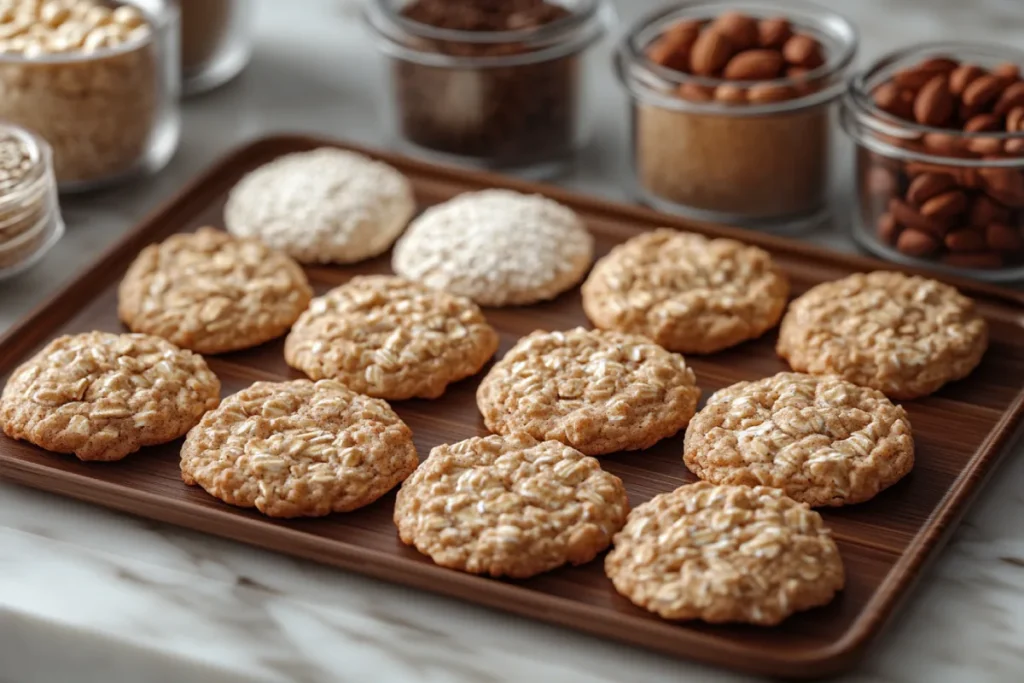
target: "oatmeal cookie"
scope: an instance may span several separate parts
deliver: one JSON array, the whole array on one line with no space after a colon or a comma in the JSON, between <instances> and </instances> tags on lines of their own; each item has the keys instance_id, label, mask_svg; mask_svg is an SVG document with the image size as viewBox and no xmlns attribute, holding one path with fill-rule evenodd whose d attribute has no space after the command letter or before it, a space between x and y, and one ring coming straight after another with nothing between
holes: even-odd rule
<instances>
[{"instance_id":1,"label":"oatmeal cookie","mask_svg":"<svg viewBox=\"0 0 1024 683\"><path fill-rule=\"evenodd\" d=\"M356 392L387 399L434 398L441 396L449 384L477 373L498 349L498 335L471 301L392 276L360 276L314 300L295 325L285 342L285 357L288 364L314 379L335 378Z\"/></svg>"},{"instance_id":2,"label":"oatmeal cookie","mask_svg":"<svg viewBox=\"0 0 1024 683\"><path fill-rule=\"evenodd\" d=\"M402 481L416 468L418 461L410 430L384 401L357 394L335 381L297 380L289 382L259 382L225 399L219 408L205 415L200 423L189 432L181 452L181 474L185 484L201 486L207 493L231 505L255 508L269 517L312 517L353 510L372 503Z\"/></svg>"},{"instance_id":3,"label":"oatmeal cookie","mask_svg":"<svg viewBox=\"0 0 1024 683\"><path fill-rule=\"evenodd\" d=\"M948 382L966 377L979 363L988 343L987 323L977 311L972 300L960 294L955 288L930 279L893 272L878 271L866 274L855 274L840 280L817 285L792 303L781 325L777 351L796 370L817 375L835 374L860 385L878 389L893 399L911 399L932 393Z\"/></svg>"},{"instance_id":4,"label":"oatmeal cookie","mask_svg":"<svg viewBox=\"0 0 1024 683\"><path fill-rule=\"evenodd\" d=\"M568 563L578 565L591 561L610 544L612 535L623 526L629 507L625 489L619 478L602 470L597 461L557 441L539 441L522 433L505 436L478 437L434 448L427 459L402 486L396 498L394 517L402 541L432 558L439 565L474 573L525 579Z\"/></svg>"},{"instance_id":5,"label":"oatmeal cookie","mask_svg":"<svg viewBox=\"0 0 1024 683\"><path fill-rule=\"evenodd\" d=\"M224 212L225 223L232 234L244 237L255 237L305 263L354 263L383 254L401 233L415 212L414 194L409 182L396 168L354 152L326 147L316 150L285 155L247 174L231 191Z\"/></svg>"},{"instance_id":6,"label":"oatmeal cookie","mask_svg":"<svg viewBox=\"0 0 1024 683\"><path fill-rule=\"evenodd\" d=\"M583 307L588 317L597 327L644 335L670 350L685 353L712 353L760 336L777 324L785 308L789 290L788 281L764 250L729 239L709 239L700 235L667 229L658 229L635 237L616 247L597 263L582 287Z\"/></svg>"},{"instance_id":7,"label":"oatmeal cookie","mask_svg":"<svg viewBox=\"0 0 1024 683\"><path fill-rule=\"evenodd\" d=\"M762 485L780 489L793 499L815 507L854 504L868 500L909 473L914 463L914 443L907 413L877 390L861 387L835 376L814 376L797 373L783 373L753 382L741 382L713 394L687 427L684 448L684 462L695 475L711 483L753 486Z\"/></svg>"},{"instance_id":8,"label":"oatmeal cookie","mask_svg":"<svg viewBox=\"0 0 1024 683\"><path fill-rule=\"evenodd\" d=\"M205 227L192 234L178 234L142 250L129 268L119 287L118 315L132 331L163 337L183 348L206 354L214 354L249 348L283 335L309 303L312 291L300 266L285 254L272 250L257 240L234 238L224 232Z\"/></svg>"},{"instance_id":9,"label":"oatmeal cookie","mask_svg":"<svg viewBox=\"0 0 1024 683\"><path fill-rule=\"evenodd\" d=\"M164 339L146 335L92 332L55 339L13 372L0 397L0 424L7 436L28 441L51 452L72 453L84 461L117 461L145 446L167 443L185 434L205 412L219 405L220 383L201 356L179 348Z\"/></svg>"},{"instance_id":10,"label":"oatmeal cookie","mask_svg":"<svg viewBox=\"0 0 1024 683\"><path fill-rule=\"evenodd\" d=\"M580 281L591 264L594 240L580 219L571 209L539 195L525 195L507 190L493 189L462 195L427 210L413 222L394 250L392 266L397 274L436 289L467 297L484 306L524 305L554 298Z\"/></svg>"},{"instance_id":11,"label":"oatmeal cookie","mask_svg":"<svg viewBox=\"0 0 1024 683\"><path fill-rule=\"evenodd\" d=\"M793 613L829 603L844 584L844 569L837 547L819 514L769 487L716 486L700 481L657 496L632 511L623 530L615 536L613 549L606 555L605 570L617 591L635 604L669 620L701 620L712 623L738 622L769 626L777 624Z\"/></svg>"},{"instance_id":12,"label":"oatmeal cookie","mask_svg":"<svg viewBox=\"0 0 1024 683\"><path fill-rule=\"evenodd\" d=\"M692 371L681 356L667 351L642 336L578 328L563 332L536 331L520 340L491 370L478 388L477 403L489 430L503 435L521 431L541 440L555 439L591 456L647 448L685 427L694 413L700 394Z\"/></svg>"}]
</instances>

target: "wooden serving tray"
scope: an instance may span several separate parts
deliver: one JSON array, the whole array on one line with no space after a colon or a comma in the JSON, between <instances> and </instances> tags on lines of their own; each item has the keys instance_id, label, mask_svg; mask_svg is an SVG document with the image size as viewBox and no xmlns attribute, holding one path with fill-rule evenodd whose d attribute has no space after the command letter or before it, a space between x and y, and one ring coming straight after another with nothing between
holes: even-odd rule
<instances>
[{"instance_id":1,"label":"wooden serving tray","mask_svg":"<svg viewBox=\"0 0 1024 683\"><path fill-rule=\"evenodd\" d=\"M836 537L847 569L847 587L831 605L794 616L776 628L667 623L618 596L603 573L601 559L582 567L561 569L526 581L500 581L441 568L399 541L392 521L393 493L365 509L315 520L273 521L253 512L235 509L180 481L177 443L147 449L114 464L87 464L0 436L0 477L97 504L467 600L682 657L755 673L800 677L827 676L852 667L919 578L1015 436L1024 412L1024 294L959 280L960 289L975 298L991 323L991 346L979 368L967 379L948 386L936 395L906 404L914 427L917 449L916 469L906 479L866 504L822 512ZM55 335L93 330L123 331L116 315L116 287L128 264L145 245L208 224L220 226L226 193L244 173L284 153L340 143L306 137L284 136L260 140L231 154L143 222L77 278L0 339L0 380ZM495 186L545 194L579 211L596 237L598 255L638 232L662 225L744 240L770 250L790 276L797 294L818 283L859 271L896 266L765 235L705 225L500 176L443 168L389 154L359 150L393 164L411 179L421 206L436 204L461 192ZM481 375L453 385L440 400L395 402L394 407L413 430L421 459L436 445L486 433L473 398ZM633 506L694 479L682 463L682 433L644 452L603 457L604 467L624 479ZM774 354L775 333L714 356L688 358L705 396L733 382L761 378L787 368ZM489 320L501 333L500 358L520 337L536 329L564 329L587 324L576 289L549 303L530 307L485 310ZM281 339L258 348L207 359L230 395L255 381L300 377L284 363ZM307 270L318 294L358 273L389 272L388 255L354 267L315 267Z\"/></svg>"}]
</instances>

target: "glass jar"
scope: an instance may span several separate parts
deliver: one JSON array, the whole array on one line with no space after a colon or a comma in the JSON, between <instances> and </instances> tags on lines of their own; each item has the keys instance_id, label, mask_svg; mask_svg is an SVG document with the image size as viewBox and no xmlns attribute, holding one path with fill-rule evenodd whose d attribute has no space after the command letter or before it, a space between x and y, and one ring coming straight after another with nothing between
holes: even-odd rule
<instances>
[{"instance_id":1,"label":"glass jar","mask_svg":"<svg viewBox=\"0 0 1024 683\"><path fill-rule=\"evenodd\" d=\"M179 84L177 8L167 0L135 0L129 3L99 4L91 0L41 4L33 0L17 0L13 8L0 13L0 117L31 129L46 140L53 150L55 175L61 192L89 190L163 168L177 147L180 124L178 105Z\"/></svg>"},{"instance_id":2,"label":"glass jar","mask_svg":"<svg viewBox=\"0 0 1024 683\"><path fill-rule=\"evenodd\" d=\"M252 34L254 1L250 0L178 0L181 19L181 64L183 84L183 93L187 96L203 93L225 84L239 74L249 62L252 48Z\"/></svg>"},{"instance_id":3,"label":"glass jar","mask_svg":"<svg viewBox=\"0 0 1024 683\"><path fill-rule=\"evenodd\" d=\"M1024 84L1018 74L1024 63L1024 52L1010 48L956 43L928 43L891 53L851 79L841 117L843 127L857 145L856 166L857 218L852 227L854 239L872 253L898 263L994 282L1024 281ZM950 106L960 108L955 121L968 116L979 122L956 127L923 125L912 119L927 119L925 87L928 76L914 77L923 65L946 70L946 90L957 91ZM954 84L956 68L963 73L973 72L975 81L987 70L989 75L1007 72L988 81L1003 80L994 86L987 103L997 114L964 113L969 106L978 109L974 95ZM895 115L882 86L904 94L904 116ZM984 96L985 82L972 89ZM883 110L879 103L884 101L889 111Z\"/></svg>"},{"instance_id":4,"label":"glass jar","mask_svg":"<svg viewBox=\"0 0 1024 683\"><path fill-rule=\"evenodd\" d=\"M616 56L617 72L631 99L632 144L635 192L639 200L658 209L705 221L738 224L760 229L796 231L817 225L827 216L831 156L831 110L845 87L844 79L857 47L857 34L850 22L831 12L795 0L735 2L713 0L676 4L645 18L624 36ZM761 21L784 16L795 34L804 34L816 40L823 62L794 76L773 77L769 80L729 80L670 69L652 61L650 55L655 43L681 22L706 24L730 12Z\"/></svg>"},{"instance_id":5,"label":"glass jar","mask_svg":"<svg viewBox=\"0 0 1024 683\"><path fill-rule=\"evenodd\" d=\"M0 123L0 279L6 279L24 271L41 259L60 238L65 230L58 202L50 148L46 143L23 128Z\"/></svg>"},{"instance_id":6,"label":"glass jar","mask_svg":"<svg viewBox=\"0 0 1024 683\"><path fill-rule=\"evenodd\" d=\"M585 51L604 34L606 8L601 0L558 0L554 3L565 10L567 16L534 28L499 31L444 29L405 18L402 14L408 0L373 0L366 5L366 18L383 53L390 58L390 109L395 112L397 138L411 151L444 162L512 172L535 177L548 177L563 171L586 138L586 119L582 101Z\"/></svg>"}]
</instances>

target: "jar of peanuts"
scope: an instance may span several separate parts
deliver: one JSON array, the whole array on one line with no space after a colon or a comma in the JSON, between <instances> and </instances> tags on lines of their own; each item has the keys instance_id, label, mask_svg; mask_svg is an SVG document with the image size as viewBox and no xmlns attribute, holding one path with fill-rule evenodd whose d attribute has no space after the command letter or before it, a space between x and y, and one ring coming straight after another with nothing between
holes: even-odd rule
<instances>
[{"instance_id":1,"label":"jar of peanuts","mask_svg":"<svg viewBox=\"0 0 1024 683\"><path fill-rule=\"evenodd\" d=\"M819 225L827 216L831 151L831 110L845 88L845 76L857 49L857 33L850 23L838 15L798 0L733 2L715 0L679 3L644 19L622 39L616 58L619 77L631 97L633 159L638 199L661 210L679 213L695 219L738 224L775 231L798 231Z\"/></svg>"},{"instance_id":2,"label":"jar of peanuts","mask_svg":"<svg viewBox=\"0 0 1024 683\"><path fill-rule=\"evenodd\" d=\"M55 173L61 191L82 191L104 186L164 167L177 147L180 123L177 103L180 77L178 58L178 12L171 0L134 0L130 2L101 2L97 0L8 0L0 5L0 117L31 129L48 142L53 151Z\"/></svg>"},{"instance_id":3,"label":"jar of peanuts","mask_svg":"<svg viewBox=\"0 0 1024 683\"><path fill-rule=\"evenodd\" d=\"M867 249L889 260L991 281L1024 280L1024 81L1021 77L1024 52L989 45L946 44L917 45L888 55L851 79L842 114L843 127L857 143L856 179L859 204L853 235Z\"/></svg>"},{"instance_id":4,"label":"jar of peanuts","mask_svg":"<svg viewBox=\"0 0 1024 683\"><path fill-rule=\"evenodd\" d=\"M53 172L51 150L45 142L22 127L0 123L0 280L12 277L30 267L43 257L64 233L64 226L58 202L56 184Z\"/></svg>"}]
</instances>

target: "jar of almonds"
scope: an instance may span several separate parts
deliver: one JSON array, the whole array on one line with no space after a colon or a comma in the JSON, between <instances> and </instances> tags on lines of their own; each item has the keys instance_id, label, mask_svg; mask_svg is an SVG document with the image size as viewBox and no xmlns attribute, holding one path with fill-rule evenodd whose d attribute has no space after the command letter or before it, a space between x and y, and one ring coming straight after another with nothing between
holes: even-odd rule
<instances>
[{"instance_id":1,"label":"jar of almonds","mask_svg":"<svg viewBox=\"0 0 1024 683\"><path fill-rule=\"evenodd\" d=\"M65 230L58 202L50 148L45 142L23 128L0 123L0 280L11 277L34 265L59 239Z\"/></svg>"},{"instance_id":2,"label":"jar of almonds","mask_svg":"<svg viewBox=\"0 0 1024 683\"><path fill-rule=\"evenodd\" d=\"M177 145L180 125L177 104L180 75L178 59L178 12L169 0L134 0L130 2L101 2L97 0L6 0L0 3L0 117L32 129L47 141L53 150L55 172L61 191L87 190L160 168L169 160Z\"/></svg>"},{"instance_id":3,"label":"jar of almonds","mask_svg":"<svg viewBox=\"0 0 1024 683\"><path fill-rule=\"evenodd\" d=\"M797 0L762 2L731 2L727 0L679 3L642 21L623 38L616 59L619 76L631 97L634 163L638 198L662 210L676 212L700 220L733 223L766 229L796 231L819 224L827 215L831 147L830 111L844 90L846 73L857 49L855 28L840 16Z\"/></svg>"},{"instance_id":4,"label":"jar of almonds","mask_svg":"<svg viewBox=\"0 0 1024 683\"><path fill-rule=\"evenodd\" d=\"M842 125L857 143L858 220L854 226L854 236L867 249L890 260L992 281L1024 280L1024 78L1024 52L986 45L928 44L908 48L886 56L851 80L842 115Z\"/></svg>"}]
</instances>

